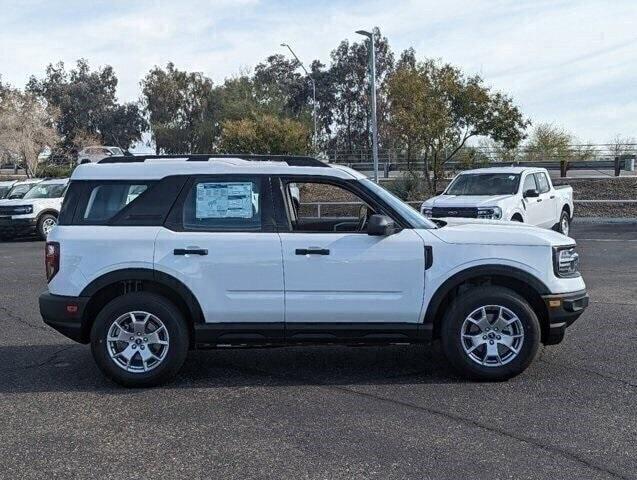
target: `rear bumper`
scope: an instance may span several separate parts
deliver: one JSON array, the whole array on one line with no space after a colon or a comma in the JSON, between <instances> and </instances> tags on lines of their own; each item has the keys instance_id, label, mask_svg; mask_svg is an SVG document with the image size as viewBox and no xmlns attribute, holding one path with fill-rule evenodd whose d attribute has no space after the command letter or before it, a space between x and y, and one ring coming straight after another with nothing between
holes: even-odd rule
<instances>
[{"instance_id":1,"label":"rear bumper","mask_svg":"<svg viewBox=\"0 0 637 480\"><path fill-rule=\"evenodd\" d=\"M37 224L37 219L35 218L11 219L13 218L0 218L0 235L15 235L28 233L35 232Z\"/></svg>"},{"instance_id":2,"label":"rear bumper","mask_svg":"<svg viewBox=\"0 0 637 480\"><path fill-rule=\"evenodd\" d=\"M564 336L566 328L576 321L589 304L589 297L586 290L563 294L542 296L546 305L548 313L549 327L544 343L548 345L556 344L561 342Z\"/></svg>"},{"instance_id":3,"label":"rear bumper","mask_svg":"<svg viewBox=\"0 0 637 480\"><path fill-rule=\"evenodd\" d=\"M39 300L40 313L45 323L64 335L73 340L80 343L88 343L88 333L83 330L81 321L85 307L89 299L88 297L69 297L50 294L49 292L45 292L40 295Z\"/></svg>"}]
</instances>

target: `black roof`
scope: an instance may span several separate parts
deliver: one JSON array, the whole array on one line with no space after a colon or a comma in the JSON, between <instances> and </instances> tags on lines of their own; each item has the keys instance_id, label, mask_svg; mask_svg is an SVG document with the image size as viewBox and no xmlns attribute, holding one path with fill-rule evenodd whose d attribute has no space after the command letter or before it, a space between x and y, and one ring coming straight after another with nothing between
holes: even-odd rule
<instances>
[{"instance_id":1,"label":"black roof","mask_svg":"<svg viewBox=\"0 0 637 480\"><path fill-rule=\"evenodd\" d=\"M101 164L116 163L141 163L151 159L181 159L185 158L188 161L207 161L211 159L235 158L252 161L269 161L282 162L286 163L290 166L311 167L325 167L329 165L315 158L308 156L280 155L263 155L241 154L170 154L168 155L152 155L116 156L108 157L97 162Z\"/></svg>"}]
</instances>

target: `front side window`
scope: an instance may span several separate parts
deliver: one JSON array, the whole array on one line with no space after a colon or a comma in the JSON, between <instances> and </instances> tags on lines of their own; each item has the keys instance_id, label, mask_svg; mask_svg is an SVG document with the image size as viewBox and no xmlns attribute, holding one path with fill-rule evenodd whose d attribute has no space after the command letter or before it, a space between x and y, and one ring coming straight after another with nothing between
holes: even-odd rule
<instances>
[{"instance_id":1,"label":"front side window","mask_svg":"<svg viewBox=\"0 0 637 480\"><path fill-rule=\"evenodd\" d=\"M262 203L261 180L257 178L238 178L233 180L209 179L196 181L191 187L183 207L183 227L187 230L220 231L261 231L263 214Z\"/></svg>"},{"instance_id":2,"label":"front side window","mask_svg":"<svg viewBox=\"0 0 637 480\"><path fill-rule=\"evenodd\" d=\"M82 218L82 222L88 224L102 224L108 221L134 200L149 187L150 183L137 183L118 182L116 183L106 183L94 186L91 191Z\"/></svg>"},{"instance_id":3,"label":"front side window","mask_svg":"<svg viewBox=\"0 0 637 480\"><path fill-rule=\"evenodd\" d=\"M67 184L47 184L43 185L41 184L35 186L26 193L23 198L26 199L38 199L55 198L59 198L63 196Z\"/></svg>"},{"instance_id":4,"label":"front side window","mask_svg":"<svg viewBox=\"0 0 637 480\"><path fill-rule=\"evenodd\" d=\"M548 180L546 177L546 174L542 173L537 173L536 175L535 173L537 183L539 188L539 193L545 193L549 191L550 189L549 185Z\"/></svg>"},{"instance_id":5,"label":"front side window","mask_svg":"<svg viewBox=\"0 0 637 480\"><path fill-rule=\"evenodd\" d=\"M530 190L538 190L535 179L535 175L528 175L525 179L524 181L523 192L526 192Z\"/></svg>"},{"instance_id":6,"label":"front side window","mask_svg":"<svg viewBox=\"0 0 637 480\"><path fill-rule=\"evenodd\" d=\"M444 193L446 195L511 195L517 192L520 180L520 174L490 173L470 174L460 174L450 185Z\"/></svg>"},{"instance_id":7,"label":"front side window","mask_svg":"<svg viewBox=\"0 0 637 480\"><path fill-rule=\"evenodd\" d=\"M292 232L339 233L357 233L366 232L367 221L369 216L376 213L372 207L353 192L341 186L328 182L283 182L284 192L286 198L289 223Z\"/></svg>"},{"instance_id":8,"label":"front side window","mask_svg":"<svg viewBox=\"0 0 637 480\"><path fill-rule=\"evenodd\" d=\"M11 187L7 186L0 186L0 199L4 199L10 190Z\"/></svg>"}]
</instances>

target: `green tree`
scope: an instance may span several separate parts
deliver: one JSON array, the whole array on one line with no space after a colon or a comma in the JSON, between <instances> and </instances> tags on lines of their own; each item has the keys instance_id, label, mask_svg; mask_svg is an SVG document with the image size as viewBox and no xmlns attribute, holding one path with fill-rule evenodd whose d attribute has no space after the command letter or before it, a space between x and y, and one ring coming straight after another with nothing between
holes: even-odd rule
<instances>
[{"instance_id":1,"label":"green tree","mask_svg":"<svg viewBox=\"0 0 637 480\"><path fill-rule=\"evenodd\" d=\"M133 103L119 104L116 96L117 78L111 66L106 66L92 72L87 61L82 59L77 62L76 68L67 72L62 61L55 65L49 64L43 79L31 77L27 85L27 91L44 99L59 111L56 127L61 137L60 147L67 152L76 151L75 137L90 135L100 139L102 143L127 149L135 142L140 140L142 132L146 129L147 125L137 105Z\"/></svg>"},{"instance_id":2,"label":"green tree","mask_svg":"<svg viewBox=\"0 0 637 480\"><path fill-rule=\"evenodd\" d=\"M475 137L487 137L501 143L507 148L514 148L525 136L525 130L529 123L509 97L499 92L494 92L484 84L480 76L467 76L458 68L431 59L420 63L402 62L388 81L391 117L394 131L402 132L402 140L418 147L425 162L424 175L432 190L436 191L438 180L442 177L444 164L454 158L465 146L468 140Z\"/></svg>"},{"instance_id":3,"label":"green tree","mask_svg":"<svg viewBox=\"0 0 637 480\"><path fill-rule=\"evenodd\" d=\"M213 150L220 132L220 98L218 90L214 89L212 81L200 72L188 72L177 69L173 63L168 63L165 69L155 66L141 81L144 108L149 120L152 136L157 154L164 153L205 153Z\"/></svg>"},{"instance_id":4,"label":"green tree","mask_svg":"<svg viewBox=\"0 0 637 480\"><path fill-rule=\"evenodd\" d=\"M306 123L287 118L280 118L266 114L238 120L226 120L223 124L220 142L220 151L228 153L271 154L305 154L309 151L310 139L310 131Z\"/></svg>"}]
</instances>

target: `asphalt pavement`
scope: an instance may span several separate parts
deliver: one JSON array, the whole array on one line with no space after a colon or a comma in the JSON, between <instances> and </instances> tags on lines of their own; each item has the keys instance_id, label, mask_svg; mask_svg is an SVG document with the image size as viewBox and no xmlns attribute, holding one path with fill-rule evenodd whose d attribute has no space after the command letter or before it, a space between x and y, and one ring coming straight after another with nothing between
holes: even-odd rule
<instances>
[{"instance_id":1,"label":"asphalt pavement","mask_svg":"<svg viewBox=\"0 0 637 480\"><path fill-rule=\"evenodd\" d=\"M573 235L580 245L582 271L591 295L591 306L568 331L563 344L542 349L534 364L522 375L505 383L471 383L458 378L449 370L437 346L351 347L322 347L204 351L191 353L179 378L168 386L146 390L125 390L104 379L94 364L88 347L71 342L43 324L38 314L37 295L46 288L43 270L43 242L29 240L0 244L0 478L135 478L452 479L637 479L637 224L602 225L574 224Z\"/></svg>"}]
</instances>

